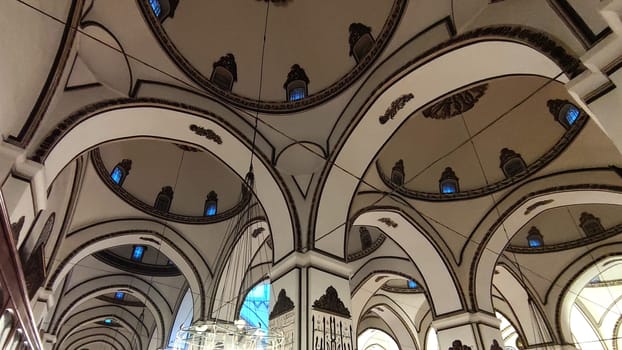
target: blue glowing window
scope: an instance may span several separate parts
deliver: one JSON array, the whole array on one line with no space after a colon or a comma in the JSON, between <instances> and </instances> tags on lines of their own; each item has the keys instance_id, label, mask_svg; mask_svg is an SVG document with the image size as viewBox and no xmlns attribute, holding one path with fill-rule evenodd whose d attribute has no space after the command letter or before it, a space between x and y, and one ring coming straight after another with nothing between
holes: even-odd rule
<instances>
[{"instance_id":1,"label":"blue glowing window","mask_svg":"<svg viewBox=\"0 0 622 350\"><path fill-rule=\"evenodd\" d=\"M149 0L150 5L155 15L159 17L161 13L161 6L159 0Z\"/></svg>"},{"instance_id":2,"label":"blue glowing window","mask_svg":"<svg viewBox=\"0 0 622 350\"><path fill-rule=\"evenodd\" d=\"M538 239L534 238L532 238L528 240L529 247L538 247L542 246L542 241Z\"/></svg>"},{"instance_id":3,"label":"blue glowing window","mask_svg":"<svg viewBox=\"0 0 622 350\"><path fill-rule=\"evenodd\" d=\"M107 325L112 325L113 322L112 319L108 318L104 320L104 323Z\"/></svg>"},{"instance_id":4,"label":"blue glowing window","mask_svg":"<svg viewBox=\"0 0 622 350\"><path fill-rule=\"evenodd\" d=\"M418 288L418 283L413 280L408 280L408 288L410 289L414 289Z\"/></svg>"},{"instance_id":5,"label":"blue glowing window","mask_svg":"<svg viewBox=\"0 0 622 350\"><path fill-rule=\"evenodd\" d=\"M120 166L116 166L113 170L111 174L111 177L113 181L117 184L121 184L121 183L123 179L123 171Z\"/></svg>"},{"instance_id":6,"label":"blue glowing window","mask_svg":"<svg viewBox=\"0 0 622 350\"><path fill-rule=\"evenodd\" d=\"M117 300L123 300L124 298L125 293L120 291L117 291L115 294L114 298Z\"/></svg>"},{"instance_id":7,"label":"blue glowing window","mask_svg":"<svg viewBox=\"0 0 622 350\"><path fill-rule=\"evenodd\" d=\"M217 211L217 203L209 203L205 211L205 216L211 216L216 215Z\"/></svg>"},{"instance_id":8,"label":"blue glowing window","mask_svg":"<svg viewBox=\"0 0 622 350\"><path fill-rule=\"evenodd\" d=\"M443 185L442 183L441 189L442 193L446 194L458 192L457 191L455 184L451 183L444 183Z\"/></svg>"},{"instance_id":9,"label":"blue glowing window","mask_svg":"<svg viewBox=\"0 0 622 350\"><path fill-rule=\"evenodd\" d=\"M580 111L574 106L569 106L569 107L566 112L565 116L566 122L567 120L568 125L573 125L580 115Z\"/></svg>"},{"instance_id":10,"label":"blue glowing window","mask_svg":"<svg viewBox=\"0 0 622 350\"><path fill-rule=\"evenodd\" d=\"M270 291L270 286L269 282L264 282L257 285L252 289L250 290L245 299L240 311L240 318L246 321L251 326L262 329L267 332L269 319Z\"/></svg>"},{"instance_id":11,"label":"blue glowing window","mask_svg":"<svg viewBox=\"0 0 622 350\"><path fill-rule=\"evenodd\" d=\"M131 257L132 260L141 262L144 254L145 248L146 247L139 245L135 245L137 246L134 246Z\"/></svg>"},{"instance_id":12,"label":"blue glowing window","mask_svg":"<svg viewBox=\"0 0 622 350\"><path fill-rule=\"evenodd\" d=\"M305 88L303 87L298 87L290 90L289 95L289 101L296 101L305 98Z\"/></svg>"}]
</instances>

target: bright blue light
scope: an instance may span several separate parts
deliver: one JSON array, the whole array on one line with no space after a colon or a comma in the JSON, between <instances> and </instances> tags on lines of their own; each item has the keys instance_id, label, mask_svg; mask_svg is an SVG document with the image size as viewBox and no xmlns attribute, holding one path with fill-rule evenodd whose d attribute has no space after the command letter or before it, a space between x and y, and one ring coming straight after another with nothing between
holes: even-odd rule
<instances>
[{"instance_id":1,"label":"bright blue light","mask_svg":"<svg viewBox=\"0 0 622 350\"><path fill-rule=\"evenodd\" d=\"M270 299L270 284L266 282L259 284L249 291L240 310L240 317L244 320L251 326L262 329L267 332L268 330Z\"/></svg>"},{"instance_id":2,"label":"bright blue light","mask_svg":"<svg viewBox=\"0 0 622 350\"><path fill-rule=\"evenodd\" d=\"M456 192L456 188L454 184L452 183L444 183L446 184L442 184L441 191L445 194L455 193Z\"/></svg>"},{"instance_id":3,"label":"bright blue light","mask_svg":"<svg viewBox=\"0 0 622 350\"><path fill-rule=\"evenodd\" d=\"M107 318L107 319L104 320L104 323L107 325L111 325L113 323L112 319Z\"/></svg>"},{"instance_id":4,"label":"bright blue light","mask_svg":"<svg viewBox=\"0 0 622 350\"><path fill-rule=\"evenodd\" d=\"M141 261L145 250L145 246L135 245L132 254L131 259L135 261Z\"/></svg>"},{"instance_id":5,"label":"bright blue light","mask_svg":"<svg viewBox=\"0 0 622 350\"><path fill-rule=\"evenodd\" d=\"M115 294L114 298L117 300L123 300L124 298L124 292L119 291L118 290Z\"/></svg>"},{"instance_id":6,"label":"bright blue light","mask_svg":"<svg viewBox=\"0 0 622 350\"><path fill-rule=\"evenodd\" d=\"M155 15L159 17L161 12L161 8L159 0L149 0L150 4L151 7Z\"/></svg>"},{"instance_id":7,"label":"bright blue light","mask_svg":"<svg viewBox=\"0 0 622 350\"><path fill-rule=\"evenodd\" d=\"M217 204L215 203L209 203L207 207L205 212L205 216L211 216L216 215L217 211Z\"/></svg>"},{"instance_id":8,"label":"bright blue light","mask_svg":"<svg viewBox=\"0 0 622 350\"><path fill-rule=\"evenodd\" d=\"M413 280L408 280L408 288L411 289L416 289L418 286L418 284Z\"/></svg>"},{"instance_id":9,"label":"bright blue light","mask_svg":"<svg viewBox=\"0 0 622 350\"><path fill-rule=\"evenodd\" d=\"M533 239L528 239L529 248L530 247L538 247L542 246L542 242L538 239L531 238Z\"/></svg>"},{"instance_id":10,"label":"bright blue light","mask_svg":"<svg viewBox=\"0 0 622 350\"><path fill-rule=\"evenodd\" d=\"M568 124L569 125L573 125L574 123L578 118L580 114L580 112L576 107L572 106L570 106L566 112L566 113L565 117Z\"/></svg>"},{"instance_id":11,"label":"bright blue light","mask_svg":"<svg viewBox=\"0 0 622 350\"><path fill-rule=\"evenodd\" d=\"M290 91L289 97L289 101L296 101L305 98L305 88L303 87L297 87L299 88L294 88L291 90Z\"/></svg>"},{"instance_id":12,"label":"bright blue light","mask_svg":"<svg viewBox=\"0 0 622 350\"><path fill-rule=\"evenodd\" d=\"M123 177L123 173L122 169L118 166L116 166L113 170L111 174L111 177L113 181L117 184L120 184Z\"/></svg>"}]
</instances>

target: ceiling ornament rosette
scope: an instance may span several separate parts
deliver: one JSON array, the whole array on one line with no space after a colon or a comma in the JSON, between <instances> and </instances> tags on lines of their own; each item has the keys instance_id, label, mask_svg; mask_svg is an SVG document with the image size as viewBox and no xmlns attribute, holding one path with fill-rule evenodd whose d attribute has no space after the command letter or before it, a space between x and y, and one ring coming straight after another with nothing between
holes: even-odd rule
<instances>
[{"instance_id":1,"label":"ceiling ornament rosette","mask_svg":"<svg viewBox=\"0 0 622 350\"><path fill-rule=\"evenodd\" d=\"M406 8L407 0L395 0L370 52L347 73L328 86L299 100L293 101L269 101L243 96L221 89L211 82L210 78L193 65L188 58L184 56L164 29L161 22L154 14L147 0L136 0L147 23L163 48L180 69L196 83L204 89L222 98L233 105L243 108L266 113L289 113L309 108L325 102L341 93L359 78L363 73L367 71L380 55L395 31ZM348 45L348 41L344 41L344 45ZM344 30L348 30L347 26Z\"/></svg>"}]
</instances>

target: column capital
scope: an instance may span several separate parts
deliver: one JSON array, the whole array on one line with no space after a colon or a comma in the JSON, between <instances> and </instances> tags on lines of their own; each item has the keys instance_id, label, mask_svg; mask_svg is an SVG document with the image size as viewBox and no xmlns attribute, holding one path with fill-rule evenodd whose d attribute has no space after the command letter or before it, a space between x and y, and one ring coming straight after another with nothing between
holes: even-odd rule
<instances>
[{"instance_id":1,"label":"column capital","mask_svg":"<svg viewBox=\"0 0 622 350\"><path fill-rule=\"evenodd\" d=\"M273 266L270 272L270 279L276 279L285 274L293 268L298 268L315 267L348 279L351 273L351 268L344 262L317 252L315 251L308 251L303 253L299 252L294 252L283 259L277 264Z\"/></svg>"}]
</instances>

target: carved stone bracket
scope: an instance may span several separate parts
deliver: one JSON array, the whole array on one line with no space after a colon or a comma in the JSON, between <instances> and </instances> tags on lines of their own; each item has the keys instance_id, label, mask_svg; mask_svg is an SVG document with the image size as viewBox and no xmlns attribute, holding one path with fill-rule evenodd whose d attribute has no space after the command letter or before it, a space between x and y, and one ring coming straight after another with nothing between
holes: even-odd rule
<instances>
[{"instance_id":1,"label":"carved stone bracket","mask_svg":"<svg viewBox=\"0 0 622 350\"><path fill-rule=\"evenodd\" d=\"M389 119L393 119L396 115L398 111L404 108L405 104L409 101L415 97L412 93L408 93L410 94L405 94L399 97L391 103L390 107L386 111L383 115L379 117L380 124L385 124Z\"/></svg>"}]
</instances>

